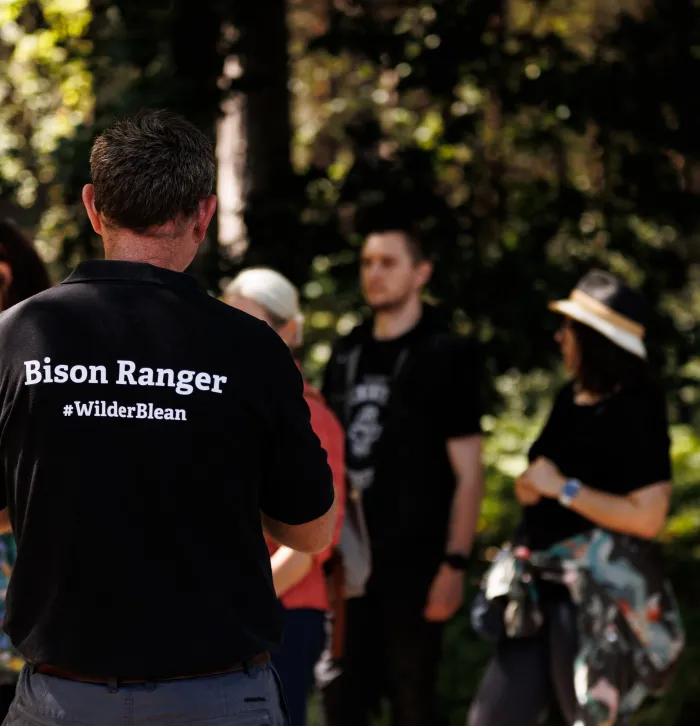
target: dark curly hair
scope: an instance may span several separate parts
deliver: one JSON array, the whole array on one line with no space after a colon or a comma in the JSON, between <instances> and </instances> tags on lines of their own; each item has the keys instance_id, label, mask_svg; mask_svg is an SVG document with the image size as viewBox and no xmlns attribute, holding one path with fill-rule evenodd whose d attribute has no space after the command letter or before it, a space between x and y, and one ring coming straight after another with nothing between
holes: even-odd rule
<instances>
[{"instance_id":1,"label":"dark curly hair","mask_svg":"<svg viewBox=\"0 0 700 726\"><path fill-rule=\"evenodd\" d=\"M13 221L0 219L0 261L8 264L12 272L12 279L6 286L5 281L0 281L0 288L2 292L2 298L0 302L0 309L4 310L50 287L51 283L46 267L31 243Z\"/></svg>"},{"instance_id":2,"label":"dark curly hair","mask_svg":"<svg viewBox=\"0 0 700 726\"><path fill-rule=\"evenodd\" d=\"M581 323L572 320L570 323L578 344L580 360L576 378L582 389L596 395L607 395L622 387L654 384L655 378L648 361L626 351L595 330Z\"/></svg>"}]
</instances>

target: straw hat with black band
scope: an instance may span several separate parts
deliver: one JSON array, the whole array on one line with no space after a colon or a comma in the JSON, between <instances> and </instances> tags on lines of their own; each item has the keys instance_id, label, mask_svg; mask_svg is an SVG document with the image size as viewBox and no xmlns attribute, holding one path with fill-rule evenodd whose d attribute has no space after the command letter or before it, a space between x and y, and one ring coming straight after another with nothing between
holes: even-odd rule
<instances>
[{"instance_id":1,"label":"straw hat with black band","mask_svg":"<svg viewBox=\"0 0 700 726\"><path fill-rule=\"evenodd\" d=\"M642 359L647 359L647 352L644 340L646 329L646 302L641 294L625 285L612 274L599 270L592 270L583 277L567 300L562 300L551 303L549 308L595 330L621 348Z\"/></svg>"}]
</instances>

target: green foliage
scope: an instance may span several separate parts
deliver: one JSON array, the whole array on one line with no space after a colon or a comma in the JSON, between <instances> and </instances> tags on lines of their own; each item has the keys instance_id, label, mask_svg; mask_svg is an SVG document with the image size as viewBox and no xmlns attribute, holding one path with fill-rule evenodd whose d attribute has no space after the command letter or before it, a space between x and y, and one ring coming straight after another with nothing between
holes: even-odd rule
<instances>
[{"instance_id":1,"label":"green foliage","mask_svg":"<svg viewBox=\"0 0 700 726\"><path fill-rule=\"evenodd\" d=\"M219 113L220 91L217 85L223 61L221 53L227 46L221 39L226 3L215 0L201 0L195 13L187 0L92 0L86 35L92 46L88 67L94 91L94 110L92 115L76 127L74 137L59 148L60 181L64 198L72 202L73 228L64 233L58 261L62 273L70 271L80 260L101 255L101 249L81 208L80 193L83 185L89 181L89 151L93 138L116 118L147 108L169 108L191 119L213 138ZM195 271L205 284L210 258L205 254L198 262Z\"/></svg>"},{"instance_id":2,"label":"green foliage","mask_svg":"<svg viewBox=\"0 0 700 726\"><path fill-rule=\"evenodd\" d=\"M327 354L327 343L360 307L356 278L356 212L380 198L395 197L422 230L439 259L430 294L454 312L458 328L484 343L493 380L514 367L523 372L553 366L557 354L550 338L555 322L545 311L546 300L567 293L582 272L593 264L607 266L644 289L657 311L649 336L674 394L674 415L688 423L700 394L698 376L687 373L697 350L699 301L698 296L697 124L700 108L682 80L698 72L698 10L696 6L625 0L618 15L586 1L481 0L349 3L323 17L323 3L297 0L290 4L295 177L283 176L272 193L250 197L246 217L251 244L243 264L273 264L305 288L310 312L306 364L316 376ZM3 5L3 77L11 82L0 120L4 167L3 194L40 212L39 245L63 275L81 258L100 254L80 207L80 187L88 180L87 153L91 139L112 118L145 106L170 105L213 132L223 96L237 89L250 95L266 85L265 77L244 61L253 52L262 6L203 0L196 14L185 0L92 0L14 0ZM193 270L213 292L238 266L212 242ZM240 53L245 71L238 80L223 71L225 58Z\"/></svg>"},{"instance_id":3,"label":"green foliage","mask_svg":"<svg viewBox=\"0 0 700 726\"><path fill-rule=\"evenodd\" d=\"M77 231L75 212L66 202L60 183L58 149L63 141L74 137L77 127L86 121L93 109L92 82L87 60L91 45L85 36L90 17L88 0L14 0L0 5L0 200L12 199L26 214L26 218L37 230L37 247L47 261L52 262L59 256L63 239Z\"/></svg>"},{"instance_id":4,"label":"green foliage","mask_svg":"<svg viewBox=\"0 0 700 726\"><path fill-rule=\"evenodd\" d=\"M353 236L352 215L380 198L397 198L411 221L421 228L440 260L431 288L433 296L455 312L463 330L477 336L486 346L490 373L494 378L514 367L524 371L554 365L553 323L544 310L547 299L567 293L583 271L594 265L605 266L642 288L659 314L651 321L649 338L673 391L685 390L674 402L674 414L687 421L691 414L687 400L697 398L696 380L683 377L682 368L697 352L697 306L695 288L698 234L697 183L693 181L698 140L693 132L700 109L681 83L669 82L668 68L676 80L696 73L700 11L694 7L629 1L621 4L622 14L595 9L587 2L464 1L438 0L417 5L394 3L403 13L374 13L375 4L353 3L351 12L335 12L323 37L312 40L297 56L294 81L298 119L295 158L305 171L308 223L293 246L285 239L254 252L257 260L305 259L310 247L303 235L326 234L322 277L332 278L337 303L322 296L309 299L310 307L331 313L326 338L351 307L359 308L356 280L357 235ZM350 239L339 249L337 236L329 233L328 214Z\"/></svg>"},{"instance_id":5,"label":"green foliage","mask_svg":"<svg viewBox=\"0 0 700 726\"><path fill-rule=\"evenodd\" d=\"M671 694L646 709L637 724L695 724L700 690L700 589L696 561L700 546L698 403L700 399L699 335L700 101L688 81L700 75L700 5L662 0L623 0L610 4L580 0L445 0L328 3L296 0L290 4L294 141L291 153L297 175L282 175L273 192L249 198L246 213L250 248L237 264L211 243L193 270L212 291L242 264L273 264L302 287L308 310L305 369L317 381L335 336L349 331L362 308L357 282L358 213L382 199L397 200L439 259L429 294L455 313L455 327L482 342L493 387L485 457L488 485L479 540L484 553L512 534L518 515L511 479L524 466L526 446L537 434L559 378L545 373L556 367L557 353L551 337L556 320L546 313L546 301L567 292L586 268L604 265L645 291L656 312L648 335L668 382L673 406L675 483L673 511L663 540L685 614L690 645ZM148 106L170 106L196 121L213 135L224 95L237 89L249 95L265 86L265 78L254 68L235 81L221 70L231 53L250 58L264 4L203 0L195 7L183 0L7 0L0 7L0 204L12 200L58 277L99 250L80 208L80 188L88 179L88 149L94 134L117 116ZM464 616L450 625L440 696L454 723L461 723L490 649L474 637Z\"/></svg>"},{"instance_id":6,"label":"green foliage","mask_svg":"<svg viewBox=\"0 0 700 726\"><path fill-rule=\"evenodd\" d=\"M484 547L497 547L514 532L519 516L519 508L513 492L513 480L527 468L527 450L541 430L551 406L557 381L549 374L539 371L526 375L512 371L498 378L496 382L496 391L504 402L505 415L484 417L483 424L486 435L483 457L487 484L487 493L483 501L480 528L480 544Z\"/></svg>"}]
</instances>

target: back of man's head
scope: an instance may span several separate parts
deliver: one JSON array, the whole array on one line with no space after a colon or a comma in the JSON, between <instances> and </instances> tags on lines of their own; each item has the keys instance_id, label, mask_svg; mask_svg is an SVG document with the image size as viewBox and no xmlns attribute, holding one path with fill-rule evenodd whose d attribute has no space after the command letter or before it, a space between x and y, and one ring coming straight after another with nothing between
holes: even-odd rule
<instances>
[{"instance_id":1,"label":"back of man's head","mask_svg":"<svg viewBox=\"0 0 700 726\"><path fill-rule=\"evenodd\" d=\"M201 201L213 193L215 174L215 163L212 145L202 132L184 118L170 111L156 110L142 112L116 122L105 130L93 144L90 159L95 209L103 217L105 223L141 234L170 222L194 216Z\"/></svg>"}]
</instances>

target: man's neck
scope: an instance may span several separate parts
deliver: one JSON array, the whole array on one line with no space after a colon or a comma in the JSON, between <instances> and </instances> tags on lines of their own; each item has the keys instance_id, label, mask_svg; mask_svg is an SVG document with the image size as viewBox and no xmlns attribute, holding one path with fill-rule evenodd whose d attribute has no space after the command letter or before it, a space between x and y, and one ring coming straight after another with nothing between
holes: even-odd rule
<instances>
[{"instance_id":1,"label":"man's neck","mask_svg":"<svg viewBox=\"0 0 700 726\"><path fill-rule=\"evenodd\" d=\"M106 259L117 261L146 263L176 272L182 272L190 265L196 253L198 245L193 235L195 231L196 223L194 219L179 217L159 226L151 226L144 232L138 232L118 225L109 221L100 215L99 220L102 228L98 231L102 236Z\"/></svg>"},{"instance_id":2,"label":"man's neck","mask_svg":"<svg viewBox=\"0 0 700 726\"><path fill-rule=\"evenodd\" d=\"M179 272L181 271L180 267L171 260L156 256L145 255L142 253L126 254L122 251L120 254L105 255L105 259L117 261L128 262L146 263L157 267Z\"/></svg>"},{"instance_id":3,"label":"man's neck","mask_svg":"<svg viewBox=\"0 0 700 726\"><path fill-rule=\"evenodd\" d=\"M419 297L413 297L401 307L396 309L380 311L375 314L373 330L373 337L377 340L392 340L400 337L414 328L421 318L423 311L423 306Z\"/></svg>"},{"instance_id":4,"label":"man's neck","mask_svg":"<svg viewBox=\"0 0 700 726\"><path fill-rule=\"evenodd\" d=\"M182 264L175 253L174 245L159 244L148 238L143 239L130 239L116 243L105 243L105 258L109 260L146 263L158 267L178 272L182 271Z\"/></svg>"}]
</instances>

